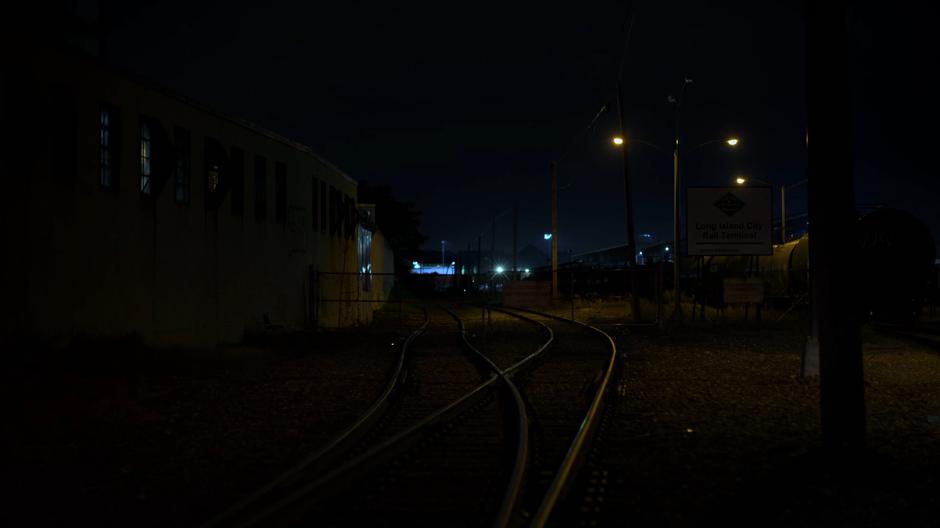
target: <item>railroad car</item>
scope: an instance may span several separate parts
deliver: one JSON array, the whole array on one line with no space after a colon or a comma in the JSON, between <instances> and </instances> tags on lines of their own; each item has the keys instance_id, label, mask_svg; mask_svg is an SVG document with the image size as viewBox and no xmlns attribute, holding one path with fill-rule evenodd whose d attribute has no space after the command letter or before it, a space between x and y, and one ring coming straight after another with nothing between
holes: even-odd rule
<instances>
[{"instance_id":1,"label":"railroad car","mask_svg":"<svg viewBox=\"0 0 940 528\"><path fill-rule=\"evenodd\" d=\"M883 207L858 218L856 234L861 252L853 259L858 285L858 306L862 316L879 320L902 320L916 317L929 302L937 281L935 265L935 241L927 226L907 211ZM697 302L713 306L722 306L724 279L760 276L764 282L766 301L781 310L797 304L807 304L809 296L809 237L805 235L798 239L774 246L772 255L759 257L725 256L687 257L681 263L680 280L685 291L694 293ZM559 275L563 288L568 272L580 283L575 292L587 296L619 295L628 289L622 269L611 269L612 262L606 264L585 258L570 265ZM668 269L664 275L666 289L672 288Z\"/></svg>"},{"instance_id":2,"label":"railroad car","mask_svg":"<svg viewBox=\"0 0 940 528\"><path fill-rule=\"evenodd\" d=\"M858 304L863 316L880 320L901 320L916 317L928 299L935 256L935 242L927 226L908 212L896 209L882 208L865 215L858 220L855 234L859 244L859 253L855 258L855 275L858 282ZM758 276L763 279L767 301L780 307L808 299L809 285L809 237L805 235L799 239L774 246L773 255L761 257L718 256L704 257L697 263L694 257L687 261L683 275L687 286L709 305L720 305L723 280L730 277Z\"/></svg>"}]
</instances>

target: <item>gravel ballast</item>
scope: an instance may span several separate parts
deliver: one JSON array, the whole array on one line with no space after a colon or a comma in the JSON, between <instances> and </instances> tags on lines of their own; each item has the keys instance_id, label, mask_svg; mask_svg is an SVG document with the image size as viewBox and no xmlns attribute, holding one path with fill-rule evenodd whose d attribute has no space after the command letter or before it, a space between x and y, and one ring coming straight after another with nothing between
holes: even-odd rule
<instances>
[{"instance_id":1,"label":"gravel ballast","mask_svg":"<svg viewBox=\"0 0 940 528\"><path fill-rule=\"evenodd\" d=\"M15 484L5 497L10 502L0 515L10 525L189 526L203 522L288 467L352 423L381 392L397 354L402 334L419 325L424 316L415 310L405 315L404 328L398 325L397 314L381 317L373 326L208 350L151 350L132 343L92 343L40 357L31 356L8 371L4 385L8 419L4 423L6 479Z\"/></svg>"}]
</instances>

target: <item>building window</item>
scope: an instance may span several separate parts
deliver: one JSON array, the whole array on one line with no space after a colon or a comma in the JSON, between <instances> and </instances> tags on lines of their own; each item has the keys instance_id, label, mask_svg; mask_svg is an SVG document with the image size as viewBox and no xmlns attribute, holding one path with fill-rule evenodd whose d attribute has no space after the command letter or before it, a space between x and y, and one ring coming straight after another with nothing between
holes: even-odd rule
<instances>
[{"instance_id":1,"label":"building window","mask_svg":"<svg viewBox=\"0 0 940 528\"><path fill-rule=\"evenodd\" d=\"M102 187L109 188L113 187L115 182L114 174L115 168L114 158L115 150L113 144L113 135L114 116L112 110L108 107L102 106L99 111L99 149L100 153L99 164L99 182Z\"/></svg>"},{"instance_id":2,"label":"building window","mask_svg":"<svg viewBox=\"0 0 940 528\"><path fill-rule=\"evenodd\" d=\"M286 167L282 162L277 162L275 166L276 171L275 208L275 219L278 224L286 224L287 186Z\"/></svg>"},{"instance_id":3,"label":"building window","mask_svg":"<svg viewBox=\"0 0 940 528\"><path fill-rule=\"evenodd\" d=\"M190 182L191 178L191 141L189 131L180 127L176 127L174 133L174 139L176 154L175 175L174 173L175 187L175 201L180 204L189 204L191 200Z\"/></svg>"},{"instance_id":4,"label":"building window","mask_svg":"<svg viewBox=\"0 0 940 528\"><path fill-rule=\"evenodd\" d=\"M151 194L152 154L152 143L151 130L149 124L145 122L141 122L140 129L140 192L147 195Z\"/></svg>"},{"instance_id":5,"label":"building window","mask_svg":"<svg viewBox=\"0 0 940 528\"><path fill-rule=\"evenodd\" d=\"M214 162L214 160L210 160L206 165L206 173L207 189L210 194L214 193L218 190L220 183L220 169L219 164Z\"/></svg>"},{"instance_id":6,"label":"building window","mask_svg":"<svg viewBox=\"0 0 940 528\"><path fill-rule=\"evenodd\" d=\"M244 151L234 146L231 150L230 168L231 188L231 211L233 215L242 216L244 207Z\"/></svg>"},{"instance_id":7,"label":"building window","mask_svg":"<svg viewBox=\"0 0 940 528\"><path fill-rule=\"evenodd\" d=\"M78 133L79 128L78 117L78 103L73 89L65 86L53 86L52 91L52 114L56 119L56 124L52 130L52 154L51 158L52 170L52 178L58 182L70 184L74 183L77 177L79 156L78 148L79 144Z\"/></svg>"},{"instance_id":8,"label":"building window","mask_svg":"<svg viewBox=\"0 0 940 528\"><path fill-rule=\"evenodd\" d=\"M349 239L356 237L356 226L358 222L358 214L354 199L350 196L343 194L343 210L344 214L343 223L343 232L344 238Z\"/></svg>"},{"instance_id":9,"label":"building window","mask_svg":"<svg viewBox=\"0 0 940 528\"><path fill-rule=\"evenodd\" d=\"M211 137L204 137L204 146L205 201L208 209L217 210L221 205L225 198L228 187L231 183L229 177L229 153L219 140Z\"/></svg>"},{"instance_id":10,"label":"building window","mask_svg":"<svg viewBox=\"0 0 940 528\"><path fill-rule=\"evenodd\" d=\"M256 156L254 166L254 193L255 215L257 222L266 222L267 201L266 192L267 188L266 175L267 162L265 157L260 156Z\"/></svg>"},{"instance_id":11,"label":"building window","mask_svg":"<svg viewBox=\"0 0 940 528\"><path fill-rule=\"evenodd\" d=\"M357 243L358 254L359 274L362 291L367 292L371 290L372 276L372 232L362 226L358 226L358 245Z\"/></svg>"},{"instance_id":12,"label":"building window","mask_svg":"<svg viewBox=\"0 0 940 528\"><path fill-rule=\"evenodd\" d=\"M326 182L320 181L320 190L319 194L320 200L320 227L321 233L326 233L327 225L327 186Z\"/></svg>"},{"instance_id":13,"label":"building window","mask_svg":"<svg viewBox=\"0 0 940 528\"><path fill-rule=\"evenodd\" d=\"M120 115L117 108L108 104L102 104L99 108L99 184L104 188L116 189L119 184L121 151L120 142Z\"/></svg>"},{"instance_id":14,"label":"building window","mask_svg":"<svg viewBox=\"0 0 940 528\"><path fill-rule=\"evenodd\" d=\"M312 178L311 195L312 229L315 234L318 230L319 220L319 199L318 195L319 185L317 178Z\"/></svg>"}]
</instances>

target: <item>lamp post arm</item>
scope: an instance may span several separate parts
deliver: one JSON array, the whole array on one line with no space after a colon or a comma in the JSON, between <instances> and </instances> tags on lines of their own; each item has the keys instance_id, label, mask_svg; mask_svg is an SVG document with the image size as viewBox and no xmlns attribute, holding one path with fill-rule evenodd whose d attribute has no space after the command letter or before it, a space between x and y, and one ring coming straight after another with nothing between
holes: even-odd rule
<instances>
[{"instance_id":1,"label":"lamp post arm","mask_svg":"<svg viewBox=\"0 0 940 528\"><path fill-rule=\"evenodd\" d=\"M685 155L700 149L708 145L720 142L725 142L728 140L725 138L717 138L704 142L694 147L680 151L682 155Z\"/></svg>"},{"instance_id":2,"label":"lamp post arm","mask_svg":"<svg viewBox=\"0 0 940 528\"><path fill-rule=\"evenodd\" d=\"M671 150L667 149L656 144L642 139L629 139L629 142L633 142L645 145L665 154L672 154Z\"/></svg>"}]
</instances>

